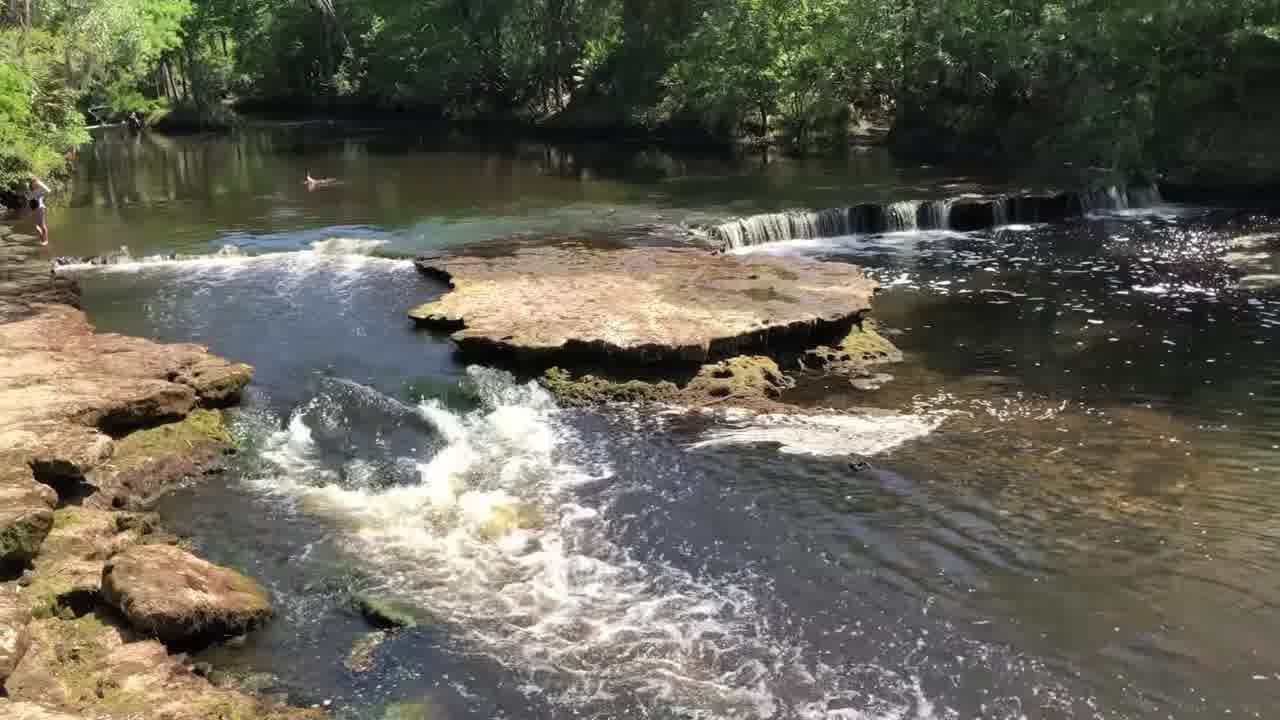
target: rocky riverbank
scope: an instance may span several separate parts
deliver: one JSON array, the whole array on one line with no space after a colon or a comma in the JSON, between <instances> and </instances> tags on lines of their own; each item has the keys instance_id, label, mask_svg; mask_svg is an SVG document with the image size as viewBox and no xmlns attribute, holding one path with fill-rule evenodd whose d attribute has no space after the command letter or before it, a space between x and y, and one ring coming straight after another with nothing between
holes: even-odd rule
<instances>
[{"instance_id":1,"label":"rocky riverbank","mask_svg":"<svg viewBox=\"0 0 1280 720\"><path fill-rule=\"evenodd\" d=\"M214 566L192 555L146 511L155 498L177 482L201 476L233 449L220 409L235 402L253 374L250 367L225 361L194 345L165 345L138 338L96 333L79 308L79 290L74 280L54 275L34 239L0 227L0 684L0 717L16 720L91 718L98 720L308 720L324 716L319 711L279 705L229 687L217 687L188 663L182 652L248 632L271 617L269 598L255 582L230 569Z\"/></svg>"}]
</instances>

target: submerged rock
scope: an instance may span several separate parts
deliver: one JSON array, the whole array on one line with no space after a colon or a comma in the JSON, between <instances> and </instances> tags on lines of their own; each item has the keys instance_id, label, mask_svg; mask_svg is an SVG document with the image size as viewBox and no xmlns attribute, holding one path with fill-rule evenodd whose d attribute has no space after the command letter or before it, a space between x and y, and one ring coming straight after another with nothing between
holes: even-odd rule
<instances>
[{"instance_id":1,"label":"submerged rock","mask_svg":"<svg viewBox=\"0 0 1280 720\"><path fill-rule=\"evenodd\" d=\"M394 599L365 594L357 597L355 603L358 610L372 626L385 630L414 628L421 626L428 626L436 623L436 618L427 610Z\"/></svg>"},{"instance_id":2,"label":"submerged rock","mask_svg":"<svg viewBox=\"0 0 1280 720\"><path fill-rule=\"evenodd\" d=\"M397 703L389 705L385 708L382 720L437 720L446 716L435 703L429 700L422 701Z\"/></svg>"},{"instance_id":3,"label":"submerged rock","mask_svg":"<svg viewBox=\"0 0 1280 720\"><path fill-rule=\"evenodd\" d=\"M257 583L231 570L214 565L176 547L161 545L135 546L111 559L102 573L102 593L105 600L120 611L132 626L169 644L198 644L240 635L256 627L271 616L272 610L265 592Z\"/></svg>"},{"instance_id":4,"label":"submerged rock","mask_svg":"<svg viewBox=\"0 0 1280 720\"><path fill-rule=\"evenodd\" d=\"M497 351L535 360L555 360L565 356L612 357L634 362L718 360L757 348L809 337L857 318L869 310L877 284L855 266L798 259L714 255L696 249L656 247L606 250L566 245L520 249L499 257L451 256L418 259L417 266L425 275L447 280L453 288L440 299L412 309L409 314L420 326L448 331L463 351Z\"/></svg>"},{"instance_id":5,"label":"submerged rock","mask_svg":"<svg viewBox=\"0 0 1280 720\"><path fill-rule=\"evenodd\" d=\"M377 650L391 635L386 631L376 631L367 634L356 640L344 662L344 667L354 673L367 673L373 668Z\"/></svg>"}]
</instances>

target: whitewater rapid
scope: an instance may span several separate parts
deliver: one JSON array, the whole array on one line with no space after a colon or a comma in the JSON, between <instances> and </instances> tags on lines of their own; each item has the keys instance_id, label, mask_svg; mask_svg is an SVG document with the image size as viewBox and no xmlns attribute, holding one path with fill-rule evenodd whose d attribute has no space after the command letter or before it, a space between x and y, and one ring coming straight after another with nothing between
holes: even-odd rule
<instances>
[{"instance_id":1,"label":"whitewater rapid","mask_svg":"<svg viewBox=\"0 0 1280 720\"><path fill-rule=\"evenodd\" d=\"M466 379L479 405L464 411L428 399L412 410L435 438L413 463L413 482L382 487L354 460L338 470L323 462L316 435L340 436L345 418L321 395L296 410L283 428L270 433L262 451L272 470L248 481L254 491L334 520L344 529L347 549L379 579L380 591L428 610L446 624L463 651L484 654L523 679L525 693L555 705L600 718L601 706L662 707L678 718L932 718L934 712L911 677L886 672L876 699L861 699L856 712L847 701L856 695L844 677L853 671L824 664L801 640L775 626L758 593L769 581L746 573L734 578L698 577L664 563L640 558L613 540L609 486L616 470L572 428L547 392L535 383L519 384L504 372L471 367Z\"/></svg>"}]
</instances>

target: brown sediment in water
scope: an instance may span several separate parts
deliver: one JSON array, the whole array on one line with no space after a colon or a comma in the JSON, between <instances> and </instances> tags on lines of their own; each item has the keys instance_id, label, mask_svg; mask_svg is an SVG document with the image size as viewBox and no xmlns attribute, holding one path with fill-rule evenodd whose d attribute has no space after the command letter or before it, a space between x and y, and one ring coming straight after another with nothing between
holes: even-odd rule
<instances>
[{"instance_id":1,"label":"brown sediment in water","mask_svg":"<svg viewBox=\"0 0 1280 720\"><path fill-rule=\"evenodd\" d=\"M0 582L0 680L4 689L0 713L6 717L59 717L59 713L116 720L143 716L181 720L209 720L232 717L248 720L300 720L323 717L319 712L276 705L239 691L216 688L148 634L154 628L132 627L102 590L109 566L130 553L162 553L168 566L141 561L148 568L115 595L145 595L152 586L173 604L164 608L177 627L191 619L193 635L207 628L195 626L229 599L216 592L218 586L255 587L250 580L202 561L172 544L151 516L113 511L121 507L141 507L180 479L199 474L231 446L219 408L236 402L253 369L224 360L195 345L165 345L143 339L96 332L78 307L80 289L73 280L53 274L35 239L0 228L0 568L8 579ZM175 584L206 589L189 608L180 593L163 590ZM188 634L180 628L166 633L166 641Z\"/></svg>"}]
</instances>

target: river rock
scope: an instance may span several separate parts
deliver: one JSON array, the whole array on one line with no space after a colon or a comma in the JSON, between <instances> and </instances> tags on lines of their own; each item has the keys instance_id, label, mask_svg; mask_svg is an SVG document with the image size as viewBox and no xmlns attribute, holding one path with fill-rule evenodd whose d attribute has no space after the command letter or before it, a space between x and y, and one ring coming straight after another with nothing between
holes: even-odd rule
<instances>
[{"instance_id":1,"label":"river rock","mask_svg":"<svg viewBox=\"0 0 1280 720\"><path fill-rule=\"evenodd\" d=\"M144 545L130 548L107 563L102 576L102 594L104 599L122 612L132 626L169 644L200 644L243 634L270 618L272 611L266 593L257 583L234 571L211 564L179 548L165 545Z\"/></svg>"},{"instance_id":2,"label":"river rock","mask_svg":"<svg viewBox=\"0 0 1280 720\"><path fill-rule=\"evenodd\" d=\"M634 362L717 360L733 356L749 348L775 346L847 324L869 310L877 284L855 266L802 259L716 255L690 248L597 249L576 244L518 249L508 255L423 257L415 263L423 274L448 281L452 289L439 299L413 309L409 314L420 326L449 331L463 351L499 351L537 360L576 355L619 358Z\"/></svg>"},{"instance_id":3,"label":"river rock","mask_svg":"<svg viewBox=\"0 0 1280 720\"><path fill-rule=\"evenodd\" d=\"M402 601L370 594L362 594L355 599L356 607L369 623L375 627L384 630L411 628L433 625L438 621L431 613L423 609Z\"/></svg>"},{"instance_id":4,"label":"river rock","mask_svg":"<svg viewBox=\"0 0 1280 720\"><path fill-rule=\"evenodd\" d=\"M890 341L882 335L874 321L865 321L854 326L839 344L833 347L822 346L806 352L803 362L805 367L860 378L872 377L871 368L881 365L903 362L903 353Z\"/></svg>"},{"instance_id":5,"label":"river rock","mask_svg":"<svg viewBox=\"0 0 1280 720\"><path fill-rule=\"evenodd\" d=\"M795 384L772 359L764 356L738 356L721 362L702 366L694 377L682 386L669 381L614 380L590 374L579 376L561 368L551 368L544 373L541 382L562 404L573 406L587 406L612 403L645 403L682 406L696 408L719 404L765 411L784 413L799 409L778 401L782 394Z\"/></svg>"},{"instance_id":6,"label":"river rock","mask_svg":"<svg viewBox=\"0 0 1280 720\"><path fill-rule=\"evenodd\" d=\"M181 421L131 433L117 442L109 459L99 465L94 475L92 492L82 501L85 506L108 509L145 510L160 496L184 480L202 476L218 465L225 451L235 446L221 410L196 409Z\"/></svg>"},{"instance_id":7,"label":"river rock","mask_svg":"<svg viewBox=\"0 0 1280 720\"><path fill-rule=\"evenodd\" d=\"M37 617L51 617L92 607L100 595L103 570L109 557L144 539L154 539L152 523L143 516L72 506L59 509L54 513L53 526L33 564L33 569L22 592L26 607Z\"/></svg>"},{"instance_id":8,"label":"river rock","mask_svg":"<svg viewBox=\"0 0 1280 720\"><path fill-rule=\"evenodd\" d=\"M0 588L0 685L4 682L13 672L30 646L30 633L28 628L32 618L31 614L21 596L12 588Z\"/></svg>"},{"instance_id":9,"label":"river rock","mask_svg":"<svg viewBox=\"0 0 1280 720\"><path fill-rule=\"evenodd\" d=\"M75 281L50 274L48 262L28 257L29 241L9 235L0 240L0 280L0 449L0 497L25 492L30 478L49 485L70 500L78 501L90 491L84 487L93 471L115 452L111 436L186 418L196 407L219 407L234 401L251 378L252 368L210 355L204 347L188 344L165 345L143 339L96 332L79 309ZM28 506L6 501L0 528L0 562L24 562L47 515ZM29 283L32 274L41 276L43 285Z\"/></svg>"},{"instance_id":10,"label":"river rock","mask_svg":"<svg viewBox=\"0 0 1280 720\"><path fill-rule=\"evenodd\" d=\"M34 704L22 702L14 702L0 698L0 716L8 720L83 720L85 718L64 713Z\"/></svg>"},{"instance_id":11,"label":"river rock","mask_svg":"<svg viewBox=\"0 0 1280 720\"><path fill-rule=\"evenodd\" d=\"M0 429L60 422L92 427L111 433L120 433L183 417L196 405L221 405L233 399L252 376L248 366L229 363L210 355L204 347L186 344L164 345L138 338L95 333L82 312L64 305L44 307L38 315L0 326L0 422Z\"/></svg>"},{"instance_id":12,"label":"river rock","mask_svg":"<svg viewBox=\"0 0 1280 720\"><path fill-rule=\"evenodd\" d=\"M0 454L0 566L9 571L22 568L32 561L52 526L56 495L52 489L35 481L28 465L12 452Z\"/></svg>"},{"instance_id":13,"label":"river rock","mask_svg":"<svg viewBox=\"0 0 1280 720\"><path fill-rule=\"evenodd\" d=\"M224 720L234 718L248 720L318 720L324 713L275 705L236 690L213 687L206 679L197 675L177 656L170 656L163 645L154 641L140 641L105 616L89 614L70 620L51 618L31 623L31 647L4 686L10 701L41 706L51 712L65 712L86 718L169 720Z\"/></svg>"}]
</instances>

